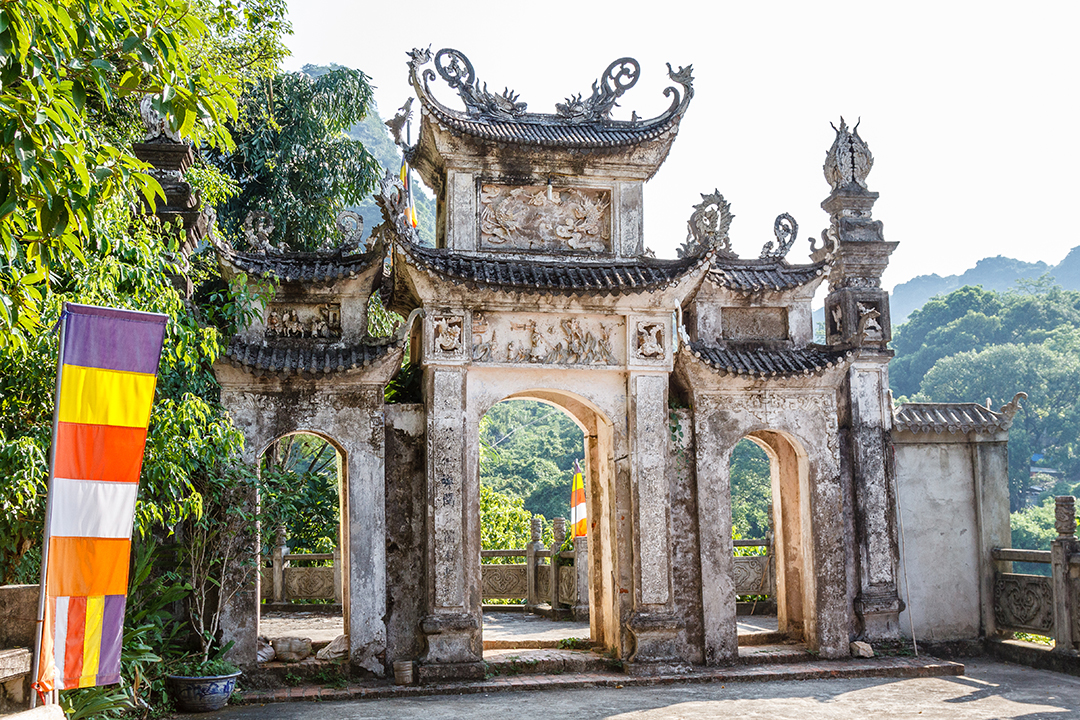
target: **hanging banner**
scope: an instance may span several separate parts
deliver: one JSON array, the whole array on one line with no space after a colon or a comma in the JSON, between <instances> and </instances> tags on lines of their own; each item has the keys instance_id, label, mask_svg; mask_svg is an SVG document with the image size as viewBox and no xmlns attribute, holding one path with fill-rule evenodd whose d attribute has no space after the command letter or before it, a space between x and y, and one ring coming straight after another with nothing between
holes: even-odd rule
<instances>
[{"instance_id":1,"label":"hanging banner","mask_svg":"<svg viewBox=\"0 0 1080 720\"><path fill-rule=\"evenodd\" d=\"M572 537L587 537L587 519L586 502L583 477L583 472L577 460L574 460L574 472L572 488L571 511Z\"/></svg>"},{"instance_id":2,"label":"hanging banner","mask_svg":"<svg viewBox=\"0 0 1080 720\"><path fill-rule=\"evenodd\" d=\"M56 402L44 538L36 685L39 692L112 684L119 681L121 641L127 589L130 545L139 477L167 319L165 315L67 303L61 317Z\"/></svg>"}]
</instances>

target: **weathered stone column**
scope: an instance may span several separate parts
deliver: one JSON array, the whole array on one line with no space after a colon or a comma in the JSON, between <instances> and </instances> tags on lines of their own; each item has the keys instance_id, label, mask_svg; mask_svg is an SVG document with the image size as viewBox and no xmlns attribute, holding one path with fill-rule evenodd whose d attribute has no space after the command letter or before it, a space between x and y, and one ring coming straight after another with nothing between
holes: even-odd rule
<instances>
[{"instance_id":1,"label":"weathered stone column","mask_svg":"<svg viewBox=\"0 0 1080 720\"><path fill-rule=\"evenodd\" d=\"M574 550L574 564L576 587L576 598L572 609L574 622L586 622L590 620L589 573L589 562L587 537L581 536L573 538Z\"/></svg>"},{"instance_id":2,"label":"weathered stone column","mask_svg":"<svg viewBox=\"0 0 1080 720\"><path fill-rule=\"evenodd\" d=\"M636 587L634 612L627 625L635 637L636 648L630 659L632 663L647 663L682 664L677 647L678 633L681 626L673 611L669 532L669 508L666 463L668 433L667 422L667 375L634 373L630 377L630 420L633 496L636 531L634 537Z\"/></svg>"},{"instance_id":3,"label":"weathered stone column","mask_svg":"<svg viewBox=\"0 0 1080 720\"><path fill-rule=\"evenodd\" d=\"M537 575L539 571L539 560L537 553L544 549L541 540L541 517L533 517L530 521L530 541L526 547L526 568L527 594L525 608L527 612L535 612L540 604Z\"/></svg>"},{"instance_id":4,"label":"weathered stone column","mask_svg":"<svg viewBox=\"0 0 1080 720\"><path fill-rule=\"evenodd\" d=\"M465 472L466 404L465 369L460 367L434 367L428 368L428 483L429 593L429 613L420 626L427 639L427 649L420 671L421 681L453 677L482 677L484 673L480 635L480 600L476 576L479 572L479 548L466 523L466 514L469 510Z\"/></svg>"},{"instance_id":5,"label":"weathered stone column","mask_svg":"<svg viewBox=\"0 0 1080 720\"><path fill-rule=\"evenodd\" d=\"M882 223L872 219L872 208L879 194L867 189L866 178L873 164L873 156L855 128L850 131L842 119L823 169L833 191L821 204L830 215L830 227L823 232L824 247L815 251L814 260L831 262L830 291L826 299L826 342L833 347L853 349L857 354L848 374L845 430L851 454L840 459L851 470L858 583L854 604L862 635L868 639L898 638L901 603L897 588L899 548L895 522L894 474L888 446L892 415L889 398L888 363L893 354L887 347L891 334L888 294L880 286L880 278L897 243L884 241Z\"/></svg>"},{"instance_id":6,"label":"weathered stone column","mask_svg":"<svg viewBox=\"0 0 1080 720\"><path fill-rule=\"evenodd\" d=\"M1054 652L1075 655L1080 648L1080 563L1072 560L1080 551L1080 541L1076 536L1075 498L1071 496L1058 496L1055 505L1055 526L1058 536L1051 544L1051 558L1054 605L1054 629L1055 643Z\"/></svg>"}]
</instances>

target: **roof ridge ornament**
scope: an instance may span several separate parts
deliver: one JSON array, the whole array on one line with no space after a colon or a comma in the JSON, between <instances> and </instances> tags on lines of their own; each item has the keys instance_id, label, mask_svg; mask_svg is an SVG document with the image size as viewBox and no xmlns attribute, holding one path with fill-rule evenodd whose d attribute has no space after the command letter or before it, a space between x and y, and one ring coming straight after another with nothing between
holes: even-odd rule
<instances>
[{"instance_id":1,"label":"roof ridge ornament","mask_svg":"<svg viewBox=\"0 0 1080 720\"><path fill-rule=\"evenodd\" d=\"M786 255L796 240L798 232L798 225L793 216L785 212L778 216L774 223L774 234L776 238L776 247L771 239L763 246L759 259L783 259Z\"/></svg>"},{"instance_id":2,"label":"roof ridge ornament","mask_svg":"<svg viewBox=\"0 0 1080 720\"><path fill-rule=\"evenodd\" d=\"M611 110L618 105L617 99L636 84L640 75L640 65L635 58L623 57L612 62L607 68L601 78L592 83L592 95L587 99L583 99L581 94L573 95L565 99L564 103L556 104L556 114L572 123L597 122L609 119Z\"/></svg>"},{"instance_id":3,"label":"roof ridge ornament","mask_svg":"<svg viewBox=\"0 0 1080 720\"><path fill-rule=\"evenodd\" d=\"M737 254L732 250L729 229L734 216L731 212L730 205L717 190L710 194L701 194L702 202L693 206L694 211L687 222L688 232L686 240L677 250L678 257L682 258L702 254L710 250L715 250L718 257L729 259L737 259Z\"/></svg>"},{"instance_id":4,"label":"roof ridge ornament","mask_svg":"<svg viewBox=\"0 0 1080 720\"><path fill-rule=\"evenodd\" d=\"M853 184L867 191L866 178L872 168L874 159L866 142L862 140L857 131L861 118L850 132L843 117L841 117L840 127L832 126L836 134L834 141L827 153L823 168L826 179L834 191Z\"/></svg>"},{"instance_id":5,"label":"roof ridge ornament","mask_svg":"<svg viewBox=\"0 0 1080 720\"><path fill-rule=\"evenodd\" d=\"M470 115L502 120L514 119L526 114L527 103L518 102L519 95L507 87L501 94L496 95L488 91L486 81L481 89L472 64L464 54L452 48L443 48L434 55L435 69L451 88L457 90ZM430 68L423 72L425 84L435 78L435 74Z\"/></svg>"}]
</instances>

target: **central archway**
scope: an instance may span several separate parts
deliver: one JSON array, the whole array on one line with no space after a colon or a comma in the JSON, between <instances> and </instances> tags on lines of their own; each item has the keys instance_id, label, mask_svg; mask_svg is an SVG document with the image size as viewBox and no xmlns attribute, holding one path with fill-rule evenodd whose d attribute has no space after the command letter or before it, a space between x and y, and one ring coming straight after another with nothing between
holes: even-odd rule
<instances>
[{"instance_id":1,"label":"central archway","mask_svg":"<svg viewBox=\"0 0 1080 720\"><path fill-rule=\"evenodd\" d=\"M588 588L590 639L593 645L620 653L620 628L616 586L617 550L614 535L614 495L615 474L614 425L597 405L581 396L568 391L539 388L515 391L489 402L478 409L477 420L497 404L509 400L529 400L549 405L565 413L582 431L584 438L582 470L584 475L587 514ZM479 462L475 463L473 477L479 486Z\"/></svg>"}]
</instances>

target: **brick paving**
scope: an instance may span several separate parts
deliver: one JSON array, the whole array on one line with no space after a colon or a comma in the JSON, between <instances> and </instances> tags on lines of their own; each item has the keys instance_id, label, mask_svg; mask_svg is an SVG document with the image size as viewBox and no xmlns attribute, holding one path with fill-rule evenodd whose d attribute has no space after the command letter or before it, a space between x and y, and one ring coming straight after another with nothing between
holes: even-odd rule
<instances>
[{"instance_id":1,"label":"brick paving","mask_svg":"<svg viewBox=\"0 0 1080 720\"><path fill-rule=\"evenodd\" d=\"M744 664L713 668L695 668L683 673L638 677L614 671L535 675L515 675L490 677L482 681L448 682L419 686L397 686L385 681L351 682L343 688L324 687L311 685L263 690L242 691L233 696L232 704L259 704L284 702L401 698L440 695L458 695L527 690L560 690L582 688L615 688L732 681L758 681L803 680L829 678L916 678L963 675L964 664L923 657L892 657L754 665Z\"/></svg>"}]
</instances>

